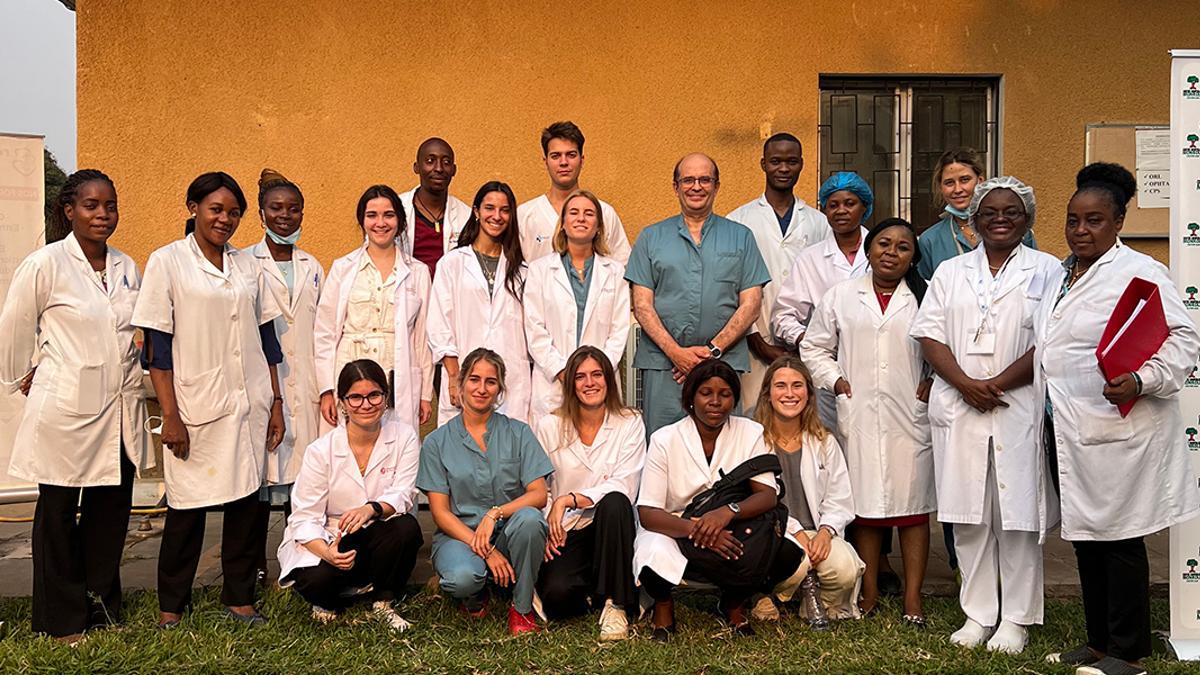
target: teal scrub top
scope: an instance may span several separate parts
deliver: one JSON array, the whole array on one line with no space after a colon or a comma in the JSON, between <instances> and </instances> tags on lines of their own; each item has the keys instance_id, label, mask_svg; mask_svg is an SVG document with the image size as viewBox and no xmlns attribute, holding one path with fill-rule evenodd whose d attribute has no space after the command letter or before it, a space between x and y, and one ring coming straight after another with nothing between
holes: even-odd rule
<instances>
[{"instance_id":1,"label":"teal scrub top","mask_svg":"<svg viewBox=\"0 0 1200 675\"><path fill-rule=\"evenodd\" d=\"M952 216L945 214L943 218L920 235L918 243L922 257L918 265L918 273L927 281L931 280L936 268L943 262L958 255L969 251L973 249L953 220ZM1033 249L1038 249L1031 229L1023 239L1023 243Z\"/></svg>"},{"instance_id":2,"label":"teal scrub top","mask_svg":"<svg viewBox=\"0 0 1200 675\"><path fill-rule=\"evenodd\" d=\"M468 527L475 528L491 507L505 504L523 495L529 484L552 473L554 468L529 426L499 413L493 413L488 420L484 438L489 451L483 452L467 431L461 414L428 435L422 444L416 487L426 493L441 493L449 496L451 511Z\"/></svg>"},{"instance_id":3,"label":"teal scrub top","mask_svg":"<svg viewBox=\"0 0 1200 675\"><path fill-rule=\"evenodd\" d=\"M697 246L689 233L682 215L677 215L645 228L638 237L626 267L625 280L654 291L654 310L668 331L680 346L704 346L717 335L737 310L740 293L749 288L766 285L771 278L751 231L743 225L714 214L710 216L701 229L701 244ZM640 369L669 370L674 364L643 330L633 366ZM740 339L722 356L735 370L749 371L749 354L745 339Z\"/></svg>"},{"instance_id":4,"label":"teal scrub top","mask_svg":"<svg viewBox=\"0 0 1200 675\"><path fill-rule=\"evenodd\" d=\"M594 263L594 255L587 258L584 264L584 277L581 281L574 269L570 253L563 253L561 258L572 290L577 310L577 318L576 347L578 347L582 337L586 303L591 282Z\"/></svg>"}]
</instances>

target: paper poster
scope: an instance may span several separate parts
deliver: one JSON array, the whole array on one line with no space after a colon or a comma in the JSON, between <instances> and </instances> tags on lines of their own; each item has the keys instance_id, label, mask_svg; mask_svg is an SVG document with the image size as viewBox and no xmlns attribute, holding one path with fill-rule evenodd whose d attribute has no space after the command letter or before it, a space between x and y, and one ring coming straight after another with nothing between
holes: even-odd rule
<instances>
[{"instance_id":1,"label":"paper poster","mask_svg":"<svg viewBox=\"0 0 1200 675\"><path fill-rule=\"evenodd\" d=\"M1139 208L1168 208L1169 203L1170 173L1170 129L1152 128L1139 128L1135 131L1136 151L1137 202Z\"/></svg>"}]
</instances>

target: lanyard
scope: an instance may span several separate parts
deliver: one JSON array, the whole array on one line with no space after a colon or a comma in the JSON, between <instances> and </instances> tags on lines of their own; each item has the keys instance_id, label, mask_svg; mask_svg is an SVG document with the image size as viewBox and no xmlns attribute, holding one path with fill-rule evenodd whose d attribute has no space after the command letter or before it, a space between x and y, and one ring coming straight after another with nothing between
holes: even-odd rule
<instances>
[{"instance_id":1,"label":"lanyard","mask_svg":"<svg viewBox=\"0 0 1200 675\"><path fill-rule=\"evenodd\" d=\"M977 301L981 314L981 321L973 339L977 342L989 323L989 313L996 301L1002 283L1003 277L1008 265L1016 256L1020 249L1020 244L1009 255L996 274L986 281L977 274L975 280ZM987 265L988 259L985 252L981 257ZM986 285L986 293L983 291Z\"/></svg>"}]
</instances>

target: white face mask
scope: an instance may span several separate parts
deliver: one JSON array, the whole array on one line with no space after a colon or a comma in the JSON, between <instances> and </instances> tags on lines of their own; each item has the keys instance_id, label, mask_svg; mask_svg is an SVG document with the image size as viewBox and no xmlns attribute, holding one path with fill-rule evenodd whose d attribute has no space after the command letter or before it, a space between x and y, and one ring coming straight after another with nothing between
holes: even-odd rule
<instances>
[{"instance_id":1,"label":"white face mask","mask_svg":"<svg viewBox=\"0 0 1200 675\"><path fill-rule=\"evenodd\" d=\"M149 416L144 423L144 428L146 432L155 435L161 435L163 427L163 418L159 416ZM157 425L154 424L154 420L157 420Z\"/></svg>"}]
</instances>

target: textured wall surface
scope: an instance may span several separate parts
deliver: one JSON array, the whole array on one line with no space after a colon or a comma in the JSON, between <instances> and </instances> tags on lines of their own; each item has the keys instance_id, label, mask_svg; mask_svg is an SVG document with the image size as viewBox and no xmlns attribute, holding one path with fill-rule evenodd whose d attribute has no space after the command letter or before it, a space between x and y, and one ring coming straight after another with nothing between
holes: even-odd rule
<instances>
[{"instance_id":1,"label":"textured wall surface","mask_svg":"<svg viewBox=\"0 0 1200 675\"><path fill-rule=\"evenodd\" d=\"M616 206L633 237L644 226L677 210L670 183L671 166L685 151L706 150L721 164L723 181L717 207L723 214L760 193L763 179L756 163L765 134L787 130L802 138L810 168L801 179L801 195L812 202L816 189L819 74L977 74L1002 76L1002 169L1035 185L1039 202L1038 240L1055 255L1066 252L1062 224L1075 173L1083 161L1084 124L1091 122L1167 123L1170 48L1195 46L1195 2L847 2L767 0L725 3L484 1L450 3L299 0L277 3L206 0L81 0L77 9L79 166L106 170L118 185L123 215L114 243L139 260L183 233L185 186L200 172L222 168L237 177L253 202L258 171L267 165L302 185L307 201L303 246L327 264L361 240L352 216L358 195L369 183L386 182L403 191L416 183L411 168L416 145L431 134L446 137L456 149L460 169L451 191L468 202L482 181L508 180L522 202L547 188L537 135L546 122L569 117L581 126L588 138L583 183ZM246 246L262 236L257 214L251 209L233 243ZM1136 244L1166 261L1166 240Z\"/></svg>"}]
</instances>

